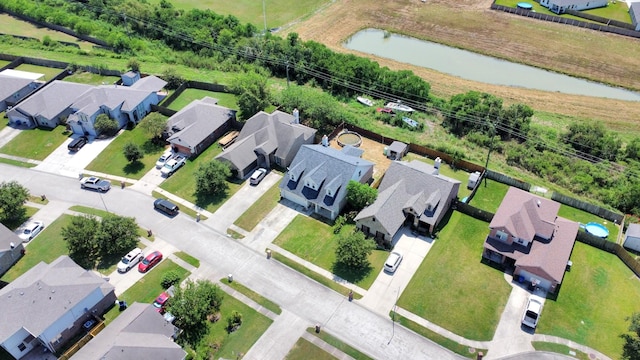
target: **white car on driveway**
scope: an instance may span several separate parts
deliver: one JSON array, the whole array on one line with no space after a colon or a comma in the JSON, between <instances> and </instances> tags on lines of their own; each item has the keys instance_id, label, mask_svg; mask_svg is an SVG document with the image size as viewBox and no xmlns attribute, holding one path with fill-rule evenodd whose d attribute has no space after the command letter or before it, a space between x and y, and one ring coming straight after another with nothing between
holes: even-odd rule
<instances>
[{"instance_id":1,"label":"white car on driveway","mask_svg":"<svg viewBox=\"0 0 640 360\"><path fill-rule=\"evenodd\" d=\"M167 161L171 159L174 155L173 151L172 150L168 150L164 152L157 161L156 164L156 168L160 169L164 166Z\"/></svg>"},{"instance_id":2,"label":"white car on driveway","mask_svg":"<svg viewBox=\"0 0 640 360\"><path fill-rule=\"evenodd\" d=\"M144 256L140 248L135 248L125 255L117 265L117 269L119 273L125 273L128 271L142 260Z\"/></svg>"},{"instance_id":3,"label":"white car on driveway","mask_svg":"<svg viewBox=\"0 0 640 360\"><path fill-rule=\"evenodd\" d=\"M535 329L539 320L540 315L543 307L543 303L535 297L531 296L528 301L527 306L525 309L522 320L522 324L533 329Z\"/></svg>"},{"instance_id":4,"label":"white car on driveway","mask_svg":"<svg viewBox=\"0 0 640 360\"><path fill-rule=\"evenodd\" d=\"M167 161L164 165L161 170L161 174L166 177L169 177L185 164L186 160L185 156L180 155L176 155L176 156Z\"/></svg>"},{"instance_id":5,"label":"white car on driveway","mask_svg":"<svg viewBox=\"0 0 640 360\"><path fill-rule=\"evenodd\" d=\"M41 221L33 221L26 224L23 229L18 236L22 239L23 242L27 242L31 240L41 232L44 228L44 223Z\"/></svg>"},{"instance_id":6,"label":"white car on driveway","mask_svg":"<svg viewBox=\"0 0 640 360\"><path fill-rule=\"evenodd\" d=\"M255 185L259 184L266 175L267 174L267 170L263 168L259 168L253 172L250 178L250 183L251 185Z\"/></svg>"},{"instance_id":7,"label":"white car on driveway","mask_svg":"<svg viewBox=\"0 0 640 360\"><path fill-rule=\"evenodd\" d=\"M388 273L393 273L395 272L402 261L403 257L399 252L391 252L384 265L384 271Z\"/></svg>"}]
</instances>

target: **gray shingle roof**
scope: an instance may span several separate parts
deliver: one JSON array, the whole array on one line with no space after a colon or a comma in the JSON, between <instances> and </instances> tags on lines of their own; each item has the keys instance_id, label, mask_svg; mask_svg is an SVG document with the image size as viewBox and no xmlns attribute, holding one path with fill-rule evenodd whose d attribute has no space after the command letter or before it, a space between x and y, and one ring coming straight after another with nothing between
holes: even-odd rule
<instances>
[{"instance_id":1,"label":"gray shingle roof","mask_svg":"<svg viewBox=\"0 0 640 360\"><path fill-rule=\"evenodd\" d=\"M5 226L0 223L0 252L11 249L11 242L15 245L20 244L22 241L18 236Z\"/></svg>"},{"instance_id":2,"label":"gray shingle roof","mask_svg":"<svg viewBox=\"0 0 640 360\"><path fill-rule=\"evenodd\" d=\"M34 117L40 115L47 119L52 119L66 109L83 94L93 88L94 86L61 81L56 80L42 88L30 97L22 102L9 112L20 110L20 112Z\"/></svg>"},{"instance_id":3,"label":"gray shingle roof","mask_svg":"<svg viewBox=\"0 0 640 360\"><path fill-rule=\"evenodd\" d=\"M72 357L72 359L83 360L120 360L147 359L180 360L186 356L186 352L178 345L171 340L176 330L172 324L164 320L163 316L150 304L135 303L130 306L94 338Z\"/></svg>"},{"instance_id":4,"label":"gray shingle roof","mask_svg":"<svg viewBox=\"0 0 640 360\"><path fill-rule=\"evenodd\" d=\"M18 91L29 85L29 84L33 82L32 80L28 79L0 75L0 101L7 99L9 99Z\"/></svg>"},{"instance_id":5,"label":"gray shingle roof","mask_svg":"<svg viewBox=\"0 0 640 360\"><path fill-rule=\"evenodd\" d=\"M156 92L162 90L167 83L167 82L155 76L151 75L142 78L130 86L130 88L143 91L152 92Z\"/></svg>"},{"instance_id":6,"label":"gray shingle roof","mask_svg":"<svg viewBox=\"0 0 640 360\"><path fill-rule=\"evenodd\" d=\"M632 2L630 6L629 11L632 15L632 19L634 20L634 25L636 25L640 19L640 2Z\"/></svg>"},{"instance_id":7,"label":"gray shingle roof","mask_svg":"<svg viewBox=\"0 0 640 360\"><path fill-rule=\"evenodd\" d=\"M168 119L167 123L167 127L173 134L168 139L169 142L174 142L186 147L194 148L215 131L231 119L235 118L235 111L228 108L217 105L217 100L209 97L206 97L200 100L196 100L192 102Z\"/></svg>"},{"instance_id":8,"label":"gray shingle roof","mask_svg":"<svg viewBox=\"0 0 640 360\"><path fill-rule=\"evenodd\" d=\"M627 229L625 236L630 237L636 237L640 238L640 224L630 224Z\"/></svg>"},{"instance_id":9,"label":"gray shingle roof","mask_svg":"<svg viewBox=\"0 0 640 360\"><path fill-rule=\"evenodd\" d=\"M402 209L412 208L420 216L420 221L433 225L442 213L448 210L443 206L437 206L450 196L456 196L461 182L442 175L436 175L434 167L418 160L414 160L410 162L393 161L387 170L378 189L379 193L375 202L361 211L354 219L358 220L374 216L389 234L394 235L406 220ZM430 211L427 210L429 204L436 207Z\"/></svg>"},{"instance_id":10,"label":"gray shingle roof","mask_svg":"<svg viewBox=\"0 0 640 360\"><path fill-rule=\"evenodd\" d=\"M122 111L128 112L133 110L149 96L151 91L138 90L123 86L103 85L93 88L81 95L72 103L71 107L77 111L90 115L95 113L99 110L101 106L105 106L111 109L115 109L121 106Z\"/></svg>"},{"instance_id":11,"label":"gray shingle roof","mask_svg":"<svg viewBox=\"0 0 640 360\"><path fill-rule=\"evenodd\" d=\"M105 296L114 290L113 286L96 274L80 267L67 256L61 256L49 264L41 262L16 279L0 291L0 308L3 314L3 319L0 323L0 342L3 342L23 327L37 337L46 329L70 311L76 305L97 289Z\"/></svg>"}]
</instances>

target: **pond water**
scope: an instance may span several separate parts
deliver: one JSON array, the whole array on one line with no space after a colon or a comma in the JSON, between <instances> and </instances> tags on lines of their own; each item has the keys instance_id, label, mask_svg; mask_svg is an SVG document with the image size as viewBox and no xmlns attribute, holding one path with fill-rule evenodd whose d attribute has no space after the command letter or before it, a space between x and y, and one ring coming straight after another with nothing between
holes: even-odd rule
<instances>
[{"instance_id":1,"label":"pond water","mask_svg":"<svg viewBox=\"0 0 640 360\"><path fill-rule=\"evenodd\" d=\"M490 84L511 86L580 95L635 101L640 101L640 93L630 91L564 75L471 52L431 42L396 34L388 34L385 38L385 31L377 29L364 29L355 34L343 44L346 48L410 64L428 68L462 78Z\"/></svg>"}]
</instances>

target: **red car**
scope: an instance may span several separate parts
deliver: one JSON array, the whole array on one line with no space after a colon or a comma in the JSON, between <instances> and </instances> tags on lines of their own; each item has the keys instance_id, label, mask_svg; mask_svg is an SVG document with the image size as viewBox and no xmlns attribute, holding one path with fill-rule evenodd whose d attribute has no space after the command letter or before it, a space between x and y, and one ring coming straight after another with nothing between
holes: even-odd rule
<instances>
[{"instance_id":1,"label":"red car","mask_svg":"<svg viewBox=\"0 0 640 360\"><path fill-rule=\"evenodd\" d=\"M166 304L170 297L167 293L168 292L163 292L156 298L153 304L157 311L161 313L165 312L164 311L165 304Z\"/></svg>"},{"instance_id":2,"label":"red car","mask_svg":"<svg viewBox=\"0 0 640 360\"><path fill-rule=\"evenodd\" d=\"M163 256L162 253L158 251L155 251L151 253L144 259L138 264L138 268L139 272L145 273L162 260Z\"/></svg>"}]
</instances>

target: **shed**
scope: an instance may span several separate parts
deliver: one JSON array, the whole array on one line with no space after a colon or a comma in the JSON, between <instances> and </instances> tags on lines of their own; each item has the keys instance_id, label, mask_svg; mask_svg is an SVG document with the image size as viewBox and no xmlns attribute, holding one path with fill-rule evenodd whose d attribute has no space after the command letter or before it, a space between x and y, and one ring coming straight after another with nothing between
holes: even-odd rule
<instances>
[{"instance_id":1,"label":"shed","mask_svg":"<svg viewBox=\"0 0 640 360\"><path fill-rule=\"evenodd\" d=\"M393 160L401 160L403 156L407 154L408 150L408 145L402 142L396 141L395 141L388 147L387 157Z\"/></svg>"},{"instance_id":2,"label":"shed","mask_svg":"<svg viewBox=\"0 0 640 360\"><path fill-rule=\"evenodd\" d=\"M480 180L480 172L476 171L476 172L470 174L467 186L468 189L474 189L477 185Z\"/></svg>"},{"instance_id":3,"label":"shed","mask_svg":"<svg viewBox=\"0 0 640 360\"><path fill-rule=\"evenodd\" d=\"M630 224L627 229L625 235L625 239L623 245L625 248L640 252L640 224Z\"/></svg>"},{"instance_id":4,"label":"shed","mask_svg":"<svg viewBox=\"0 0 640 360\"><path fill-rule=\"evenodd\" d=\"M126 86L130 86L132 85L139 80L140 80L140 73L135 71L129 71L121 75L122 84Z\"/></svg>"}]
</instances>

